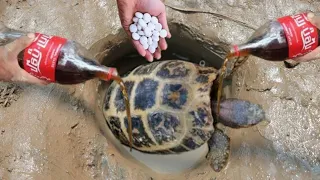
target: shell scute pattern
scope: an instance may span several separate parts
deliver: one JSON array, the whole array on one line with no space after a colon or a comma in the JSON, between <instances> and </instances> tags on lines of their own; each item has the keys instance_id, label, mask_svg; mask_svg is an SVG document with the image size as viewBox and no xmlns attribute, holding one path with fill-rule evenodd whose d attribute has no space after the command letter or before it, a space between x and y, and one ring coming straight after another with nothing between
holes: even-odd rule
<instances>
[{"instance_id":1,"label":"shell scute pattern","mask_svg":"<svg viewBox=\"0 0 320 180\"><path fill-rule=\"evenodd\" d=\"M168 62L162 65L162 68L157 72L157 76L161 78L167 79L176 78L184 78L190 75L191 71L191 69L184 65L184 63L179 61L176 61L172 62Z\"/></svg>"},{"instance_id":2,"label":"shell scute pattern","mask_svg":"<svg viewBox=\"0 0 320 180\"><path fill-rule=\"evenodd\" d=\"M197 80L196 81L200 83L208 83L209 77L206 75L201 75L195 79Z\"/></svg>"},{"instance_id":3,"label":"shell scute pattern","mask_svg":"<svg viewBox=\"0 0 320 180\"><path fill-rule=\"evenodd\" d=\"M129 143L125 136L121 127L120 120L120 119L116 117L112 117L112 115L109 119L111 129L114 135L119 139L120 139L120 141L125 143Z\"/></svg>"},{"instance_id":4,"label":"shell scute pattern","mask_svg":"<svg viewBox=\"0 0 320 180\"><path fill-rule=\"evenodd\" d=\"M104 111L108 111L110 108L110 103L112 102L110 102L112 90L113 88L111 86L115 86L112 84L109 89L107 90L105 100L104 107Z\"/></svg>"},{"instance_id":5,"label":"shell scute pattern","mask_svg":"<svg viewBox=\"0 0 320 180\"><path fill-rule=\"evenodd\" d=\"M210 92L212 83L216 76L215 71L205 68L198 67L192 63L177 61L161 61L156 63L140 66L127 75L123 80L130 91L130 97L131 113L133 125L133 147L138 150L149 153L159 153L166 154L183 152L198 148L210 138L210 133L214 132L213 119L210 108ZM115 103L111 103L109 108L103 109L107 123L114 133L122 132L118 139L124 144L128 146L127 120L125 111L117 111ZM124 101L121 95L117 96L116 94L121 92L117 84L109 87L111 92L105 100L113 102ZM120 124L121 129L112 125L114 120L110 117L118 117L118 125ZM197 91L202 87L206 87L201 92ZM126 139L121 138L123 135Z\"/></svg>"},{"instance_id":6,"label":"shell scute pattern","mask_svg":"<svg viewBox=\"0 0 320 180\"><path fill-rule=\"evenodd\" d=\"M213 132L214 131L205 131L201 129L194 129L196 128L192 129L191 128L190 133L191 133L193 137L200 137L202 141L208 141L206 140L210 139L211 135Z\"/></svg>"},{"instance_id":7,"label":"shell scute pattern","mask_svg":"<svg viewBox=\"0 0 320 180\"><path fill-rule=\"evenodd\" d=\"M158 65L162 62L153 62L153 63L142 66L137 67L132 73L134 75L147 75L151 73L154 69L158 67Z\"/></svg>"},{"instance_id":8,"label":"shell scute pattern","mask_svg":"<svg viewBox=\"0 0 320 180\"><path fill-rule=\"evenodd\" d=\"M210 126L213 123L211 118L209 118L210 114L208 112L205 108L199 108L195 110L190 112L189 113L193 116L192 127L197 128L201 128Z\"/></svg>"},{"instance_id":9,"label":"shell scute pattern","mask_svg":"<svg viewBox=\"0 0 320 180\"><path fill-rule=\"evenodd\" d=\"M159 111L157 111L149 114L148 115L148 122L150 129L156 140L159 145L162 145L164 141L165 142L170 142L176 140L174 139L178 139L177 135L182 133L180 127L179 129L180 124L179 117L176 116L171 113Z\"/></svg>"},{"instance_id":10,"label":"shell scute pattern","mask_svg":"<svg viewBox=\"0 0 320 180\"><path fill-rule=\"evenodd\" d=\"M116 97L115 96L114 104L117 109L117 111L121 111L122 112L126 111L126 109L125 102L123 100L124 98L122 93L120 87L118 87ZM134 85L134 82L132 81L126 81L124 84L126 88L128 95L129 100L130 98L132 93L132 89Z\"/></svg>"},{"instance_id":11,"label":"shell scute pattern","mask_svg":"<svg viewBox=\"0 0 320 180\"><path fill-rule=\"evenodd\" d=\"M173 109L183 109L183 106L185 106L188 100L188 88L184 86L184 85L180 83L181 84L166 84L163 89L162 94L162 100L161 104Z\"/></svg>"},{"instance_id":12,"label":"shell scute pattern","mask_svg":"<svg viewBox=\"0 0 320 180\"><path fill-rule=\"evenodd\" d=\"M145 110L151 108L155 105L156 101L156 95L159 84L160 83L156 81L151 79L145 78L137 85L137 87L135 91L134 104L134 109L139 110Z\"/></svg>"},{"instance_id":13,"label":"shell scute pattern","mask_svg":"<svg viewBox=\"0 0 320 180\"><path fill-rule=\"evenodd\" d=\"M145 130L145 128L143 122L141 118L141 116L133 116L131 117L132 121L132 127L133 143L138 147L150 147L155 144L146 133ZM126 116L124 119L124 121L126 129L128 128L128 120Z\"/></svg>"}]
</instances>

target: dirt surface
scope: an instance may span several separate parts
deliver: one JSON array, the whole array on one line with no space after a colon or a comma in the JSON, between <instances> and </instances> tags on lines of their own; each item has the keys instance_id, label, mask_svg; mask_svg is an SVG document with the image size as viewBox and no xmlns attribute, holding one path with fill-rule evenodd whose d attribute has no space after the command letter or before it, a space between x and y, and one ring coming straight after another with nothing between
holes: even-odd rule
<instances>
[{"instance_id":1,"label":"dirt surface","mask_svg":"<svg viewBox=\"0 0 320 180\"><path fill-rule=\"evenodd\" d=\"M9 107L13 102L18 100L21 89L19 86L12 84L0 84L0 106L3 107Z\"/></svg>"},{"instance_id":2,"label":"dirt surface","mask_svg":"<svg viewBox=\"0 0 320 180\"><path fill-rule=\"evenodd\" d=\"M316 61L301 64L292 69L286 69L283 63L274 63L251 57L237 71L230 82L231 86L227 87L230 96L246 99L260 104L265 108L269 124L263 123L256 127L241 130L225 129L231 140L231 156L227 168L220 173L214 173L207 163L202 163L194 169L178 174L161 174L154 172L124 154L107 135L105 125L96 108L97 100L97 80L74 86L49 85L44 87L22 84L0 83L0 179L106 179L110 180L119 179L203 179L207 180L220 179L320 179L320 131L319 110L320 94L318 94L320 62ZM50 0L0 1L0 20L10 27L26 31L35 31L59 35L75 40L88 48L109 35L116 35L121 28L115 1L99 0L78 1ZM269 0L262 1L244 0L240 1L184 0L164 1L177 9L167 8L170 23L182 24L207 38L223 44L240 43L245 41L254 30L243 25L244 23L255 29L269 19L306 10L318 10L320 3L316 1L290 0L273 1ZM193 9L214 12L210 14L189 12ZM214 13L232 18L236 21L220 16L215 16ZM210 47L203 47L209 50L213 48L215 44Z\"/></svg>"}]
</instances>

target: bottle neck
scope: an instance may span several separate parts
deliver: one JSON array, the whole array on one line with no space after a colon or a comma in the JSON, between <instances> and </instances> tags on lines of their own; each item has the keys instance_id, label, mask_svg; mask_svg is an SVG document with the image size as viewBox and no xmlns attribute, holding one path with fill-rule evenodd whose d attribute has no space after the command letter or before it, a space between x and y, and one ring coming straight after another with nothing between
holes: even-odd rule
<instances>
[{"instance_id":1,"label":"bottle neck","mask_svg":"<svg viewBox=\"0 0 320 180\"><path fill-rule=\"evenodd\" d=\"M97 77L102 80L107 81L112 80L110 79L116 80L118 78L118 74L117 69L112 67L107 67L102 65L98 67L97 66L96 73L96 77Z\"/></svg>"},{"instance_id":2,"label":"bottle neck","mask_svg":"<svg viewBox=\"0 0 320 180\"><path fill-rule=\"evenodd\" d=\"M247 56L251 54L251 50L257 47L256 43L247 43L245 44L235 45L230 48L230 52L227 55L227 57L228 59L242 57Z\"/></svg>"}]
</instances>

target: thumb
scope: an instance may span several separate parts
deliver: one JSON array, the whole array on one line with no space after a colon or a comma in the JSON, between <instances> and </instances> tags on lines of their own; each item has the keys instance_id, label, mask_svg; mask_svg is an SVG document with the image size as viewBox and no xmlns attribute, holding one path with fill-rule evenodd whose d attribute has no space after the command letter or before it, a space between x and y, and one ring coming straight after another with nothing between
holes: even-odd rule
<instances>
[{"instance_id":1,"label":"thumb","mask_svg":"<svg viewBox=\"0 0 320 180\"><path fill-rule=\"evenodd\" d=\"M299 62L305 62L313 60L320 58L320 47L319 47L314 50L303 56L295 58L292 60ZM316 14L312 12L309 12L307 15L307 17L311 23L317 27L319 30L320 28L320 15L318 13Z\"/></svg>"},{"instance_id":2,"label":"thumb","mask_svg":"<svg viewBox=\"0 0 320 180\"><path fill-rule=\"evenodd\" d=\"M45 85L49 84L49 82L42 80L34 76L33 76L25 71L26 70L21 69L19 75L15 80L18 81L28 83L40 85Z\"/></svg>"},{"instance_id":3,"label":"thumb","mask_svg":"<svg viewBox=\"0 0 320 180\"><path fill-rule=\"evenodd\" d=\"M35 38L35 34L31 33L30 32L27 36L23 36L10 43L5 46L7 50L15 55L19 54L20 52L26 48L32 43Z\"/></svg>"},{"instance_id":4,"label":"thumb","mask_svg":"<svg viewBox=\"0 0 320 180\"><path fill-rule=\"evenodd\" d=\"M319 14L316 15L315 13L311 12L310 11L307 15L308 18L310 22L318 28L320 29L320 18Z\"/></svg>"}]
</instances>

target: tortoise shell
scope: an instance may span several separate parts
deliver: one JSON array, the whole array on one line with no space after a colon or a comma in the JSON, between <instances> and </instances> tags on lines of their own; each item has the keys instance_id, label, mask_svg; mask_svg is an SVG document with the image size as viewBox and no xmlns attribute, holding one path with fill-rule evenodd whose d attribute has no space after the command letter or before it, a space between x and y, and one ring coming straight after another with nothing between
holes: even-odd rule
<instances>
[{"instance_id":1,"label":"tortoise shell","mask_svg":"<svg viewBox=\"0 0 320 180\"><path fill-rule=\"evenodd\" d=\"M127 89L130 102L130 106L132 121L133 148L146 153L159 153L164 154L179 153L196 149L208 141L214 131L210 94L212 85L217 76L218 71L211 67L202 67L193 63L179 60L161 61L139 66L123 78L124 83ZM114 81L110 86L107 92L103 111L108 125L114 135L123 144L129 146L129 137L127 132L128 124L125 106L125 102L118 84Z\"/></svg>"}]
</instances>

